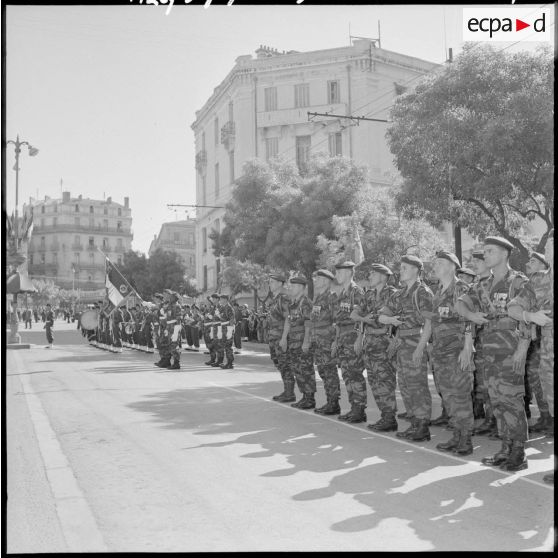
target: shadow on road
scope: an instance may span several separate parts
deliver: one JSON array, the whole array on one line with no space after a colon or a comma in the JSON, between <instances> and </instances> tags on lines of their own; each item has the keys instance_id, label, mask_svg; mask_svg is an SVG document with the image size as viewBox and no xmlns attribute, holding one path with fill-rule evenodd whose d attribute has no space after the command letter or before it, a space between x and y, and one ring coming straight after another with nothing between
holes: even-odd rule
<instances>
[{"instance_id":1,"label":"shadow on road","mask_svg":"<svg viewBox=\"0 0 558 558\"><path fill-rule=\"evenodd\" d=\"M552 528L552 490L479 465L480 457L494 453L499 447L499 442L476 436L474 461L452 459L443 454L428 453L409 443L402 443L392 436L379 437L364 428L353 428L310 412L294 410L269 400L269 394L276 390L278 381L238 384L234 388L212 387L181 389L144 396L141 400L129 405L134 410L148 414L164 428L187 430L200 437L209 436L211 441L183 449L216 448L237 444L252 444L255 450L244 454L243 458L258 459L282 455L290 466L262 473L267 477L290 477L300 472L333 473L323 485L290 495L296 501L322 500L340 495L348 495L367 508L367 512L332 523L330 528L335 531L373 534L394 539L393 547L398 549L397 538L409 536L416 543L411 550L487 550L527 550L550 544L548 538ZM543 473L552 469L553 439L538 438L529 443L529 471L523 471L539 481ZM433 426L433 439L423 446L433 450L437 442L448 439L451 433ZM492 537L491 532L498 532L497 542ZM382 547L390 548L390 543L383 541ZM287 481L284 493L290 493ZM485 523L490 517L490 527Z\"/></svg>"}]
</instances>

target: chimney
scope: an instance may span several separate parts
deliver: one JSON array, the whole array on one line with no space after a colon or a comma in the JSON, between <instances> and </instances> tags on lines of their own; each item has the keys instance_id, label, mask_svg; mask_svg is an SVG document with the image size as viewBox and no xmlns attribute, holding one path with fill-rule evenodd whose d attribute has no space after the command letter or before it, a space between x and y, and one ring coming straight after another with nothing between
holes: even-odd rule
<instances>
[{"instance_id":1,"label":"chimney","mask_svg":"<svg viewBox=\"0 0 558 558\"><path fill-rule=\"evenodd\" d=\"M129 208L129 197L124 197L124 206L125 208Z\"/></svg>"},{"instance_id":2,"label":"chimney","mask_svg":"<svg viewBox=\"0 0 558 558\"><path fill-rule=\"evenodd\" d=\"M110 195L106 200L106 202L110 204L111 202L112 204L112 198Z\"/></svg>"},{"instance_id":3,"label":"chimney","mask_svg":"<svg viewBox=\"0 0 558 558\"><path fill-rule=\"evenodd\" d=\"M70 199L71 195L69 191L65 191L64 193L63 191L63 196L62 200L65 204L66 203L70 202Z\"/></svg>"}]
</instances>

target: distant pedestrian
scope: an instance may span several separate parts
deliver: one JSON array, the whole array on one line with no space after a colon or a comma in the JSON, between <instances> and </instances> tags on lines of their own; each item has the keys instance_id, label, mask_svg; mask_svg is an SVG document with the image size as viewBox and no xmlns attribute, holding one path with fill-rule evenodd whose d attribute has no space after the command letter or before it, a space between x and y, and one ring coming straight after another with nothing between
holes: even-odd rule
<instances>
[{"instance_id":1,"label":"distant pedestrian","mask_svg":"<svg viewBox=\"0 0 558 558\"><path fill-rule=\"evenodd\" d=\"M30 330L32 327L32 314L30 309L26 309L24 312L24 313L25 328L26 330L28 325Z\"/></svg>"},{"instance_id":2,"label":"distant pedestrian","mask_svg":"<svg viewBox=\"0 0 558 558\"><path fill-rule=\"evenodd\" d=\"M45 315L45 322L44 329L46 329L46 336L48 345L44 348L52 348L53 344L53 337L52 330L54 323L54 317L53 313L51 309L51 304L49 303L46 310Z\"/></svg>"}]
</instances>

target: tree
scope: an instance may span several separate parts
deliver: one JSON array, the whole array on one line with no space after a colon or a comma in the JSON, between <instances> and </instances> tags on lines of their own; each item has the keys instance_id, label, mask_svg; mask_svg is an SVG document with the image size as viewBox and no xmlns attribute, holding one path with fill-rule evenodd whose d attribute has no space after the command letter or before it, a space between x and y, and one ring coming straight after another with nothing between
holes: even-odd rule
<instances>
[{"instance_id":1,"label":"tree","mask_svg":"<svg viewBox=\"0 0 558 558\"><path fill-rule=\"evenodd\" d=\"M32 282L36 289L36 292L30 294L32 300L35 305L45 306L48 302L53 306L57 306L60 302L60 288L54 284L53 280L32 279Z\"/></svg>"},{"instance_id":2,"label":"tree","mask_svg":"<svg viewBox=\"0 0 558 558\"><path fill-rule=\"evenodd\" d=\"M408 218L421 213L434 225L448 220L467 228L474 235L498 234L512 242L525 262L528 257L528 250L521 238L522 225L538 217L546 224L546 231L537 247L542 252L549 230L554 227L553 199L553 57L549 49L540 49L534 54L526 52L511 53L476 44L466 44L462 54L440 74L425 80L412 92L398 97L391 114L393 124L387 132L387 137L403 180L401 191L397 198L398 206Z\"/></svg>"},{"instance_id":3,"label":"tree","mask_svg":"<svg viewBox=\"0 0 558 558\"><path fill-rule=\"evenodd\" d=\"M220 278L222 285L230 290L230 294L234 296L244 292L255 292L255 296L267 296L267 281L269 270L259 265L248 261L242 262L228 256L224 262L224 269L220 274Z\"/></svg>"},{"instance_id":4,"label":"tree","mask_svg":"<svg viewBox=\"0 0 558 558\"><path fill-rule=\"evenodd\" d=\"M229 255L242 262L247 261L276 269L301 271L311 283L311 276L317 265L320 255L316 238L321 234L329 238L335 233L331 219L335 215L349 215L357 209L360 191L367 185L366 168L342 157L331 158L318 156L311 159L302 177L295 166L277 160L268 164L257 160L246 163L243 170L243 175L237 182L232 199L226 207L225 226L221 234L213 233L214 247L220 255Z\"/></svg>"}]
</instances>

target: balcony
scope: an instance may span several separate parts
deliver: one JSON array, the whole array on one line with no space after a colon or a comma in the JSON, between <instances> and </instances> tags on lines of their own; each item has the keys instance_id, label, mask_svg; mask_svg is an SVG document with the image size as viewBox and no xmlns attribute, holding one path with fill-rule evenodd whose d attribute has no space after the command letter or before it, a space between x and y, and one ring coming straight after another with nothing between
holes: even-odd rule
<instances>
[{"instance_id":1,"label":"balcony","mask_svg":"<svg viewBox=\"0 0 558 558\"><path fill-rule=\"evenodd\" d=\"M129 250L129 249L122 245L118 245L114 248L114 252L116 253L120 253L122 254Z\"/></svg>"},{"instance_id":2,"label":"balcony","mask_svg":"<svg viewBox=\"0 0 558 558\"><path fill-rule=\"evenodd\" d=\"M40 252L46 252L48 250L46 246L47 245L41 244L35 248L35 251Z\"/></svg>"},{"instance_id":3,"label":"balcony","mask_svg":"<svg viewBox=\"0 0 558 558\"><path fill-rule=\"evenodd\" d=\"M83 246L84 245L80 244L73 243L71 246L72 250L79 251L83 250Z\"/></svg>"},{"instance_id":4,"label":"balcony","mask_svg":"<svg viewBox=\"0 0 558 558\"><path fill-rule=\"evenodd\" d=\"M57 242L53 242L51 245L51 250L54 251L58 251L60 248L60 244Z\"/></svg>"},{"instance_id":5,"label":"balcony","mask_svg":"<svg viewBox=\"0 0 558 558\"><path fill-rule=\"evenodd\" d=\"M116 235L124 237L133 237L133 233L132 228L128 230L124 228L111 227L99 225L94 226L70 224L61 224L57 225L48 225L42 226L38 225L34 225L34 234L45 232L45 233L52 232L80 232L102 234Z\"/></svg>"},{"instance_id":6,"label":"balcony","mask_svg":"<svg viewBox=\"0 0 558 558\"><path fill-rule=\"evenodd\" d=\"M87 246L87 250L90 251L97 251L98 247L96 244L88 244Z\"/></svg>"},{"instance_id":7,"label":"balcony","mask_svg":"<svg viewBox=\"0 0 558 558\"><path fill-rule=\"evenodd\" d=\"M112 246L107 244L108 245L102 245L100 248L101 251L105 253L113 252L113 248Z\"/></svg>"},{"instance_id":8,"label":"balcony","mask_svg":"<svg viewBox=\"0 0 558 558\"><path fill-rule=\"evenodd\" d=\"M347 113L347 108L345 103L336 103L338 104L320 105L271 111L266 111L258 112L257 117L257 128L276 126L297 124L308 123L308 112L318 112L323 113L328 112L343 115ZM329 117L315 117L321 121L327 120ZM330 117L329 120L336 120L336 117Z\"/></svg>"},{"instance_id":9,"label":"balcony","mask_svg":"<svg viewBox=\"0 0 558 558\"><path fill-rule=\"evenodd\" d=\"M201 173L204 171L207 165L207 154L206 150L201 150L196 154L195 159L195 166L197 171Z\"/></svg>"},{"instance_id":10,"label":"balcony","mask_svg":"<svg viewBox=\"0 0 558 558\"><path fill-rule=\"evenodd\" d=\"M89 263L90 264L80 264L76 266L76 271L104 271L104 263L93 264Z\"/></svg>"},{"instance_id":11,"label":"balcony","mask_svg":"<svg viewBox=\"0 0 558 558\"><path fill-rule=\"evenodd\" d=\"M38 263L36 264L29 264L28 268L29 276L41 276L56 277L58 270L58 264L54 263Z\"/></svg>"},{"instance_id":12,"label":"balcony","mask_svg":"<svg viewBox=\"0 0 558 558\"><path fill-rule=\"evenodd\" d=\"M228 151L234 148L235 132L235 125L234 121L227 121L221 129L221 142Z\"/></svg>"}]
</instances>

